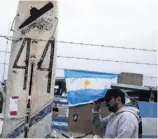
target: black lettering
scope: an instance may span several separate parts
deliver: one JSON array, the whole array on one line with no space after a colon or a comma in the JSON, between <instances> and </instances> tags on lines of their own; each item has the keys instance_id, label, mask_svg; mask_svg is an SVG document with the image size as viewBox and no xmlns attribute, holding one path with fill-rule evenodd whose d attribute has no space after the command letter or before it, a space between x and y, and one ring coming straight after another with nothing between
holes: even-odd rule
<instances>
[{"instance_id":1,"label":"black lettering","mask_svg":"<svg viewBox=\"0 0 158 139\"><path fill-rule=\"evenodd\" d=\"M50 93L51 87L52 72L53 65L54 53L54 47L55 43L54 45L55 41L53 40L49 40L44 50L39 62L37 64L37 69L43 71L48 71L48 78L47 89L47 93ZM42 67L42 64L43 62L49 47L50 46L51 46L50 55L49 67L48 68Z\"/></svg>"},{"instance_id":2,"label":"black lettering","mask_svg":"<svg viewBox=\"0 0 158 139\"><path fill-rule=\"evenodd\" d=\"M27 86L28 71L29 62L30 50L31 39L29 38L24 38L24 39L17 55L15 61L13 65L13 68L22 69L26 70L25 71L24 74L24 78L23 89L26 90ZM26 43L27 43L26 53L25 66L20 66L17 64L24 48Z\"/></svg>"}]
</instances>

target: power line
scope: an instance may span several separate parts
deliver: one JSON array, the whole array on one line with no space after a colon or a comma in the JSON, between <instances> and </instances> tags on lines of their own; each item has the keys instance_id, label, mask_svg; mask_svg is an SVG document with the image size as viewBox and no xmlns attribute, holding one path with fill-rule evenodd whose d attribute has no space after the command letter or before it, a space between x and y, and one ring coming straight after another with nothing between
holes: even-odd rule
<instances>
[{"instance_id":1,"label":"power line","mask_svg":"<svg viewBox=\"0 0 158 139\"><path fill-rule=\"evenodd\" d=\"M0 38L4 38L4 39L12 41L17 41L13 39L14 38L10 36L0 35Z\"/></svg>"},{"instance_id":2,"label":"power line","mask_svg":"<svg viewBox=\"0 0 158 139\"><path fill-rule=\"evenodd\" d=\"M92 61L90 60L95 61L100 61L111 62L120 63L133 64L139 64L144 65L157 66L158 64L152 63L144 63L140 62L126 61L112 60L99 59L89 58L76 57L70 56L56 56L59 58L71 59L84 60L88 60Z\"/></svg>"},{"instance_id":3,"label":"power line","mask_svg":"<svg viewBox=\"0 0 158 139\"><path fill-rule=\"evenodd\" d=\"M158 77L154 76L147 76L143 75L143 77L152 78L158 78ZM64 70L68 68L66 68L56 68L56 70ZM4 65L4 62L3 64L1 61L0 65ZM10 65L7 63L6 62L5 65ZM75 70L75 69L74 68L74 70Z\"/></svg>"},{"instance_id":4,"label":"power line","mask_svg":"<svg viewBox=\"0 0 158 139\"><path fill-rule=\"evenodd\" d=\"M157 52L157 50L156 49L152 49L138 48L127 47L115 46L110 46L102 44L92 44L88 43L76 42L72 41L74 42L70 41L56 41L57 43L72 44L84 46L100 47L112 48L119 49L134 50L140 51L144 51ZM22 40L24 38L13 39L13 37L9 36L0 35L0 37L8 40L17 42ZM32 40L37 41L47 41L49 40L39 39L33 39L32 37Z\"/></svg>"},{"instance_id":5,"label":"power line","mask_svg":"<svg viewBox=\"0 0 158 139\"><path fill-rule=\"evenodd\" d=\"M3 64L8 65L10 64L6 63L2 63L1 61L0 65L5 65Z\"/></svg>"},{"instance_id":6,"label":"power line","mask_svg":"<svg viewBox=\"0 0 158 139\"><path fill-rule=\"evenodd\" d=\"M85 46L85 45L89 46L98 47L107 47L111 48L124 49L133 50L146 51L156 52L158 51L154 49L150 49L138 48L124 47L118 46L109 46L101 44L93 44L85 43L75 42L61 41L57 41L55 42L63 43L72 44L81 45Z\"/></svg>"},{"instance_id":7,"label":"power line","mask_svg":"<svg viewBox=\"0 0 158 139\"><path fill-rule=\"evenodd\" d=\"M101 59L87 58L80 57L66 56L58 56L60 55L56 56L59 58L72 59L82 60L86 60L89 61L87 60L93 61L97 61L110 62L119 63L134 64L144 65L157 66L158 64L152 63L145 63L141 62L127 61L112 60L106 59ZM0 63L0 64L4 64L5 63Z\"/></svg>"},{"instance_id":8,"label":"power line","mask_svg":"<svg viewBox=\"0 0 158 139\"><path fill-rule=\"evenodd\" d=\"M153 78L158 78L158 77L154 76L144 76L142 77Z\"/></svg>"},{"instance_id":9,"label":"power line","mask_svg":"<svg viewBox=\"0 0 158 139\"><path fill-rule=\"evenodd\" d=\"M149 76L143 75L143 77L152 78L158 78L155 76ZM66 68L56 68L56 70L64 70L68 68ZM72 69L70 70L74 70L76 69ZM133 76L132 74L131 76Z\"/></svg>"},{"instance_id":10,"label":"power line","mask_svg":"<svg viewBox=\"0 0 158 139\"><path fill-rule=\"evenodd\" d=\"M0 51L0 53L11 53L8 51L2 51L4 50Z\"/></svg>"}]
</instances>

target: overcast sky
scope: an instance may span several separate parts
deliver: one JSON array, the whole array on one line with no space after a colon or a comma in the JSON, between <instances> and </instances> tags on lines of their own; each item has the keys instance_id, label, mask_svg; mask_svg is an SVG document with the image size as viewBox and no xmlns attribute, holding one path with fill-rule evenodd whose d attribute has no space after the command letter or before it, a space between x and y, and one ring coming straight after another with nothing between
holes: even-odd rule
<instances>
[{"instance_id":1,"label":"overcast sky","mask_svg":"<svg viewBox=\"0 0 158 139\"><path fill-rule=\"evenodd\" d=\"M58 12L59 23L58 26L58 33L57 40L64 41L70 41L86 43L103 44L103 45L129 47L151 49L157 49L157 23L156 19L158 11L157 6L157 0L83 0L60 0L58 4L59 5ZM130 61L148 63L157 63L157 53L151 52L108 48L96 47L67 44L57 43L57 55L70 56L111 60ZM57 68L80 69L98 71L119 73L122 72L129 72L142 73L146 76L157 76L157 66L143 65L130 64L116 63L107 62L91 61L71 59L67 59L57 58ZM16 14L18 4L18 0L6 0L1 2L0 7L0 15L1 19L0 26L0 35L7 35L9 29ZM145 85L156 85L156 79L145 78ZM0 38L0 51L4 51L6 48L6 41ZM5 58L5 54L0 52L0 63L4 62ZM4 65L0 64L0 78L2 81L3 70ZM57 76L63 76L63 70L57 70ZM7 78L7 71L5 74L5 78ZM7 57L7 63L9 58L9 54ZM10 47L8 47L8 51L10 51ZM8 35L11 35L10 31Z\"/></svg>"}]
</instances>

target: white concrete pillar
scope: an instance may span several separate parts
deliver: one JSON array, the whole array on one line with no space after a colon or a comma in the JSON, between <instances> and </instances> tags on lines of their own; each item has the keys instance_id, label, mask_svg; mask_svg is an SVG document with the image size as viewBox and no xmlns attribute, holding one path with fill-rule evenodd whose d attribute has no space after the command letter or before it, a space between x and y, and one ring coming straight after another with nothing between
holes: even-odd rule
<instances>
[{"instance_id":1,"label":"white concrete pillar","mask_svg":"<svg viewBox=\"0 0 158 139\"><path fill-rule=\"evenodd\" d=\"M20 138L26 137L30 138L41 137L49 137L51 133L52 109L52 101L54 90L55 77L56 61L56 50L54 38L56 39L56 29L58 21L57 14L57 1L20 1L17 12L16 21L15 19L13 38L19 41L13 41L12 44L10 59L7 85L6 108L3 131L3 137L7 137L11 138L22 137ZM19 98L19 101L15 103L13 101L10 107L10 98L15 97ZM17 110L17 115L14 111L15 116L10 117L10 110L15 111ZM27 125L28 126L28 130L24 127ZM53 41L47 41L51 39ZM30 13L31 7L32 9Z\"/></svg>"}]
</instances>

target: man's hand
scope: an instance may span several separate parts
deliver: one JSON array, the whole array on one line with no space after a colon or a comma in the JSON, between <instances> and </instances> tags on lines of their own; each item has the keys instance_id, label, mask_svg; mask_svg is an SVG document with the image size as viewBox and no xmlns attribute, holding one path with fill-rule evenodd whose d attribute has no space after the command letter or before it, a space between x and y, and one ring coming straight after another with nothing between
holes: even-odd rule
<instances>
[{"instance_id":1,"label":"man's hand","mask_svg":"<svg viewBox=\"0 0 158 139\"><path fill-rule=\"evenodd\" d=\"M100 107L101 103L101 101L97 100L96 102L95 100L92 107L93 111L99 112Z\"/></svg>"}]
</instances>

